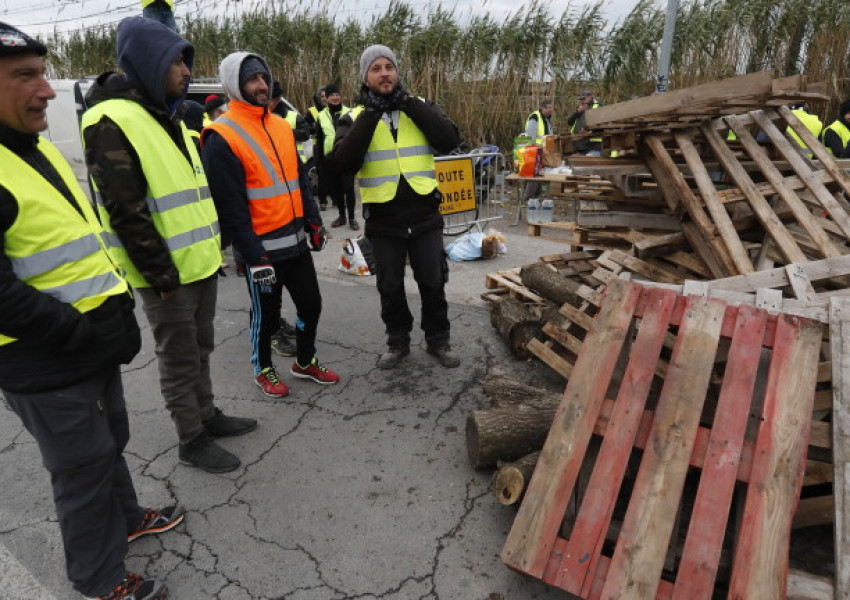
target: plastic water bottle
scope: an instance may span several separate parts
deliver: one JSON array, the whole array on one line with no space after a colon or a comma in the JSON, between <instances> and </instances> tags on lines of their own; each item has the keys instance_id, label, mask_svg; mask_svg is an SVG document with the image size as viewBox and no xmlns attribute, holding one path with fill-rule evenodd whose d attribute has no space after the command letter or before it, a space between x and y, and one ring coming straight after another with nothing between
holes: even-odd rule
<instances>
[{"instance_id":1,"label":"plastic water bottle","mask_svg":"<svg viewBox=\"0 0 850 600\"><path fill-rule=\"evenodd\" d=\"M554 207L552 199L547 198L542 201L540 205L539 216L539 221L542 222L548 223L553 221L553 217Z\"/></svg>"},{"instance_id":2,"label":"plastic water bottle","mask_svg":"<svg viewBox=\"0 0 850 600\"><path fill-rule=\"evenodd\" d=\"M539 208L539 202L537 198L530 198L527 203L527 223L536 223L540 221Z\"/></svg>"}]
</instances>

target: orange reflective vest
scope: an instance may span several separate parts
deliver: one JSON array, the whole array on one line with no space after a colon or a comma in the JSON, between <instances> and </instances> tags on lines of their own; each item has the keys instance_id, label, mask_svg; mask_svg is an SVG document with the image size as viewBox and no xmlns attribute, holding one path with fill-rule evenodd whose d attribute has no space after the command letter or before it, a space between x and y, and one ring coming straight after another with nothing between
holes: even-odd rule
<instances>
[{"instance_id":1,"label":"orange reflective vest","mask_svg":"<svg viewBox=\"0 0 850 600\"><path fill-rule=\"evenodd\" d=\"M227 113L206 128L216 131L228 144L231 150L240 160L244 169L249 207L254 232L262 238L263 245L267 251L278 250L297 245L305 236L303 229L303 205L299 182L299 159L292 130L286 121L266 111L264 107L255 106L232 99Z\"/></svg>"}]
</instances>

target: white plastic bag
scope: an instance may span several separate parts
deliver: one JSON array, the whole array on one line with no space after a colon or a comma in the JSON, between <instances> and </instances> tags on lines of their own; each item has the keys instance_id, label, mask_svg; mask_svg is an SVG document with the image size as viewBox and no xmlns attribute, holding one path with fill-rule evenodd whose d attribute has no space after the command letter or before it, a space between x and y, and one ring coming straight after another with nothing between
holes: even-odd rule
<instances>
[{"instance_id":1,"label":"white plastic bag","mask_svg":"<svg viewBox=\"0 0 850 600\"><path fill-rule=\"evenodd\" d=\"M342 244L342 253L340 259L339 270L345 273L360 276L368 276L376 274L376 271L371 249L371 245L367 239L362 236L354 239L345 239Z\"/></svg>"},{"instance_id":2,"label":"white plastic bag","mask_svg":"<svg viewBox=\"0 0 850 600\"><path fill-rule=\"evenodd\" d=\"M478 232L474 232L464 234L448 244L445 249L449 259L456 262L476 260L482 258L482 242L485 234Z\"/></svg>"}]
</instances>

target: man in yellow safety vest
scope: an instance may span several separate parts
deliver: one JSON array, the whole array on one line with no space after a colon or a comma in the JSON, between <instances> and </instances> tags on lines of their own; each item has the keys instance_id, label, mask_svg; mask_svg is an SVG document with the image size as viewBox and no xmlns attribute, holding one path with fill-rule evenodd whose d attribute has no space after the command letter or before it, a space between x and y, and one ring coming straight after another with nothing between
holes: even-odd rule
<instances>
[{"instance_id":1,"label":"man in yellow safety vest","mask_svg":"<svg viewBox=\"0 0 850 600\"><path fill-rule=\"evenodd\" d=\"M114 253L140 297L156 343L161 392L179 437L178 461L214 474L236 470L241 461L215 442L214 438L243 435L258 427L255 419L226 416L215 406L210 371L210 355L214 348L214 324L221 250L218 218L199 154L187 130L175 113L185 99L195 49L186 41L160 23L141 17L130 17L119 23L116 40L118 63L125 74L103 73L86 95L90 107L81 119L86 161L95 191L95 199Z\"/></svg>"},{"instance_id":2,"label":"man in yellow safety vest","mask_svg":"<svg viewBox=\"0 0 850 600\"><path fill-rule=\"evenodd\" d=\"M371 243L377 269L377 286L380 294L382 318L386 328L388 349L379 359L378 368L393 369L408 352L413 321L404 289L405 264L408 259L420 292L422 309L421 326L424 331L428 352L436 357L445 368L457 367L461 362L450 346L450 325L444 287L448 277L448 267L443 248L441 203L432 148L440 152L449 152L459 144L458 127L433 103L410 95L400 84L397 60L392 50L382 45L371 45L363 52L360 60L361 88L353 110L339 119L333 152L335 167L342 172L357 173L365 222L365 234Z\"/></svg>"},{"instance_id":3,"label":"man in yellow safety vest","mask_svg":"<svg viewBox=\"0 0 850 600\"><path fill-rule=\"evenodd\" d=\"M49 471L68 575L76 591L89 598L166 600L169 591L163 584L126 571L127 543L141 536L170 530L183 521L183 512L177 505L157 510L141 508L123 452L129 439L129 425L119 366L130 362L140 349L141 339L129 287L110 254L101 225L68 163L48 140L37 134L47 128L46 107L55 94L45 77L45 46L12 26L0 22L0 310L0 390L6 402L37 442L44 467ZM15 473L7 473L5 485L16 485Z\"/></svg>"},{"instance_id":4,"label":"man in yellow safety vest","mask_svg":"<svg viewBox=\"0 0 850 600\"><path fill-rule=\"evenodd\" d=\"M850 100L842 103L839 108L838 118L823 129L821 136L824 146L837 158L850 158Z\"/></svg>"},{"instance_id":5,"label":"man in yellow safety vest","mask_svg":"<svg viewBox=\"0 0 850 600\"><path fill-rule=\"evenodd\" d=\"M525 133L531 139L533 144L540 145L543 141L543 137L554 133L553 127L551 123L551 117L553 113L553 103L550 99L545 99L540 102L538 110L530 114L526 120ZM527 206L529 198L536 198L539 194L542 187L542 182L538 181L530 181L525 183L524 195L523 200Z\"/></svg>"}]
</instances>

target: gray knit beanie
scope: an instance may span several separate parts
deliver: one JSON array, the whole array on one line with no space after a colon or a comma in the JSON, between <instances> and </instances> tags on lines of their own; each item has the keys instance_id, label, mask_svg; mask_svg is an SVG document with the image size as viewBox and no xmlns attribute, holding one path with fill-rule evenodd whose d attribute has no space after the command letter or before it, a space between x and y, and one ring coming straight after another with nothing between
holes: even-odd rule
<instances>
[{"instance_id":1,"label":"gray knit beanie","mask_svg":"<svg viewBox=\"0 0 850 600\"><path fill-rule=\"evenodd\" d=\"M367 72L371 64L377 59L381 57L384 57L390 60L398 71L398 63L394 54L388 47L378 44L368 46L361 55L360 61L361 81L365 82Z\"/></svg>"}]
</instances>

